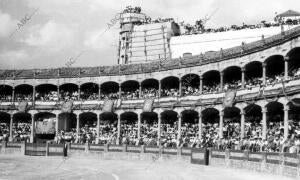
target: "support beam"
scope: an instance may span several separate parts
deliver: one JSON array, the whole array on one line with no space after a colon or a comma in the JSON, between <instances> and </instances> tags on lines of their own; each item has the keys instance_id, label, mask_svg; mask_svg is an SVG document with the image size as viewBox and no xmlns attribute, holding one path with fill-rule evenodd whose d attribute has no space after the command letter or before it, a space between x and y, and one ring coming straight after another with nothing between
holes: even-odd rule
<instances>
[{"instance_id":1,"label":"support beam","mask_svg":"<svg viewBox=\"0 0 300 180\"><path fill-rule=\"evenodd\" d=\"M98 99L100 102L101 98L101 82L99 85L98 95Z\"/></svg>"},{"instance_id":2,"label":"support beam","mask_svg":"<svg viewBox=\"0 0 300 180\"><path fill-rule=\"evenodd\" d=\"M58 134L59 120L59 114L56 114L56 121L55 128L56 132L56 136L57 138L59 134Z\"/></svg>"},{"instance_id":3,"label":"support beam","mask_svg":"<svg viewBox=\"0 0 300 180\"><path fill-rule=\"evenodd\" d=\"M241 109L241 113L240 111L241 117L241 138L242 140L245 136L245 113L244 109Z\"/></svg>"},{"instance_id":4,"label":"support beam","mask_svg":"<svg viewBox=\"0 0 300 180\"><path fill-rule=\"evenodd\" d=\"M159 82L159 88L158 93L158 97L161 98L161 80L157 81Z\"/></svg>"},{"instance_id":5,"label":"support beam","mask_svg":"<svg viewBox=\"0 0 300 180\"><path fill-rule=\"evenodd\" d=\"M202 109L200 109L198 113L199 117L198 126L198 135L200 142L202 139L202 134L203 130L202 127L203 129L202 124Z\"/></svg>"},{"instance_id":6,"label":"support beam","mask_svg":"<svg viewBox=\"0 0 300 180\"><path fill-rule=\"evenodd\" d=\"M284 139L286 140L288 137L289 133L289 129L288 128L289 124L288 120L290 119L288 119L289 113L289 107L290 106L286 105L284 107Z\"/></svg>"},{"instance_id":7,"label":"support beam","mask_svg":"<svg viewBox=\"0 0 300 180\"><path fill-rule=\"evenodd\" d=\"M100 132L100 115L102 113L100 113L98 114L97 115L97 125L96 134L97 132L96 140L96 144L99 144Z\"/></svg>"},{"instance_id":8,"label":"support beam","mask_svg":"<svg viewBox=\"0 0 300 180\"><path fill-rule=\"evenodd\" d=\"M121 129L121 116L119 113L118 115L117 119L118 117L117 128L117 140L116 144L119 145L120 143Z\"/></svg>"},{"instance_id":9,"label":"support beam","mask_svg":"<svg viewBox=\"0 0 300 180\"><path fill-rule=\"evenodd\" d=\"M285 57L284 60L284 79L287 80L288 80L288 71L289 65L288 60L289 62L289 57Z\"/></svg>"},{"instance_id":10,"label":"support beam","mask_svg":"<svg viewBox=\"0 0 300 180\"><path fill-rule=\"evenodd\" d=\"M264 62L262 63L263 73L263 85L266 85L266 63Z\"/></svg>"},{"instance_id":11,"label":"support beam","mask_svg":"<svg viewBox=\"0 0 300 180\"><path fill-rule=\"evenodd\" d=\"M266 107L262 107L262 139L265 140L266 140L267 136L266 138L267 130L267 109Z\"/></svg>"},{"instance_id":12,"label":"support beam","mask_svg":"<svg viewBox=\"0 0 300 180\"><path fill-rule=\"evenodd\" d=\"M35 124L34 119L34 114L31 114L31 130L30 139L30 143L33 143L34 141L35 126L33 125Z\"/></svg>"},{"instance_id":13,"label":"support beam","mask_svg":"<svg viewBox=\"0 0 300 180\"><path fill-rule=\"evenodd\" d=\"M143 83L139 82L139 97L141 100L142 96L142 84Z\"/></svg>"},{"instance_id":14,"label":"support beam","mask_svg":"<svg viewBox=\"0 0 300 180\"><path fill-rule=\"evenodd\" d=\"M245 87L245 67L242 67L241 71L242 73L241 81L242 83L242 89L246 88Z\"/></svg>"},{"instance_id":15,"label":"support beam","mask_svg":"<svg viewBox=\"0 0 300 180\"><path fill-rule=\"evenodd\" d=\"M140 139L141 135L141 113L138 113L138 125L137 138Z\"/></svg>"},{"instance_id":16,"label":"support beam","mask_svg":"<svg viewBox=\"0 0 300 180\"><path fill-rule=\"evenodd\" d=\"M78 114L80 113L76 114L77 118L76 121L77 119L76 124L76 130L77 136L79 139L80 129L80 114Z\"/></svg>"},{"instance_id":17,"label":"support beam","mask_svg":"<svg viewBox=\"0 0 300 180\"><path fill-rule=\"evenodd\" d=\"M177 143L177 147L181 146L180 145L181 137L181 133L182 119L182 115L180 114L178 114L177 118L178 116L178 130Z\"/></svg>"},{"instance_id":18,"label":"support beam","mask_svg":"<svg viewBox=\"0 0 300 180\"><path fill-rule=\"evenodd\" d=\"M222 70L220 73L220 91L222 92L223 91L224 81L224 73Z\"/></svg>"},{"instance_id":19,"label":"support beam","mask_svg":"<svg viewBox=\"0 0 300 180\"><path fill-rule=\"evenodd\" d=\"M199 93L202 94L203 92L203 77L204 76L200 75L200 80L199 89Z\"/></svg>"},{"instance_id":20,"label":"support beam","mask_svg":"<svg viewBox=\"0 0 300 180\"><path fill-rule=\"evenodd\" d=\"M161 114L159 111L158 116L158 128L157 132L158 140L157 145L159 146L160 145L161 137Z\"/></svg>"},{"instance_id":21,"label":"support beam","mask_svg":"<svg viewBox=\"0 0 300 180\"><path fill-rule=\"evenodd\" d=\"M119 83L119 93L118 91L119 95L119 99L121 99L121 83Z\"/></svg>"},{"instance_id":22,"label":"support beam","mask_svg":"<svg viewBox=\"0 0 300 180\"><path fill-rule=\"evenodd\" d=\"M13 131L12 133L13 129L13 114L10 115L10 120L9 133L9 141L12 142L13 140Z\"/></svg>"},{"instance_id":23,"label":"support beam","mask_svg":"<svg viewBox=\"0 0 300 180\"><path fill-rule=\"evenodd\" d=\"M219 127L219 138L223 138L223 124L224 114L224 110L223 108L220 112L220 116Z\"/></svg>"}]
</instances>

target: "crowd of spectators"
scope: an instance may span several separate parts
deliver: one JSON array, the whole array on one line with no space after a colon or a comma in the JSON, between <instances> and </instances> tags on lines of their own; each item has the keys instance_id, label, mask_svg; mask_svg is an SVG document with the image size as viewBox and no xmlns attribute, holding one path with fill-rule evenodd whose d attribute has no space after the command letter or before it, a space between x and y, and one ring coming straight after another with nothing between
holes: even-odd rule
<instances>
[{"instance_id":1,"label":"crowd of spectators","mask_svg":"<svg viewBox=\"0 0 300 180\"><path fill-rule=\"evenodd\" d=\"M3 141L8 141L9 135L9 125L6 123L0 123L0 143Z\"/></svg>"},{"instance_id":2,"label":"crowd of spectators","mask_svg":"<svg viewBox=\"0 0 300 180\"><path fill-rule=\"evenodd\" d=\"M142 88L141 97L144 98L148 98L157 97L159 96L158 89L152 88L144 88L143 90Z\"/></svg>"},{"instance_id":3,"label":"crowd of spectators","mask_svg":"<svg viewBox=\"0 0 300 180\"><path fill-rule=\"evenodd\" d=\"M205 21L203 20L197 20L194 25L186 24L183 22L178 23L184 28L184 32L181 33L184 35L190 35L195 34L210 33L223 32L230 31L234 31L246 29L255 29L262 28L277 27L281 25L298 25L300 22L299 20L292 21L288 20L283 22L272 22L260 21L262 22L254 25L249 25L244 23L241 25L232 25L228 27L226 26L221 27L217 28L205 28Z\"/></svg>"},{"instance_id":4,"label":"crowd of spectators","mask_svg":"<svg viewBox=\"0 0 300 180\"><path fill-rule=\"evenodd\" d=\"M79 95L78 91L72 91L74 92L61 90L60 93L60 99L66 101L72 100L74 101L79 100Z\"/></svg>"},{"instance_id":5,"label":"crowd of spectators","mask_svg":"<svg viewBox=\"0 0 300 180\"><path fill-rule=\"evenodd\" d=\"M31 127L30 129L31 124L29 123L24 123L18 122L20 123L15 123L13 126L12 132L13 136L13 141L18 141L16 142L24 141L29 142L30 138Z\"/></svg>"},{"instance_id":6,"label":"crowd of spectators","mask_svg":"<svg viewBox=\"0 0 300 180\"><path fill-rule=\"evenodd\" d=\"M48 92L43 92L45 93L40 92L36 92L35 100L36 99L38 101L57 101L58 99L58 95L57 91L52 91Z\"/></svg>"},{"instance_id":7,"label":"crowd of spectators","mask_svg":"<svg viewBox=\"0 0 300 180\"><path fill-rule=\"evenodd\" d=\"M173 88L169 89L162 89L161 92L161 97L178 97L179 95L179 89Z\"/></svg>"},{"instance_id":8,"label":"crowd of spectators","mask_svg":"<svg viewBox=\"0 0 300 180\"><path fill-rule=\"evenodd\" d=\"M32 101L32 94L15 94L15 100L19 102L24 101Z\"/></svg>"}]
</instances>

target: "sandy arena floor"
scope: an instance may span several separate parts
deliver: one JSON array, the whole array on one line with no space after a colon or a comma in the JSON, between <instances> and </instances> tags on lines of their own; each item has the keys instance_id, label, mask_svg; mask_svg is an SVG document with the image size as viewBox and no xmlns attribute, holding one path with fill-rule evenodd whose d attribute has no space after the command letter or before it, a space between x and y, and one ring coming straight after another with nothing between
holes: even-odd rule
<instances>
[{"instance_id":1,"label":"sandy arena floor","mask_svg":"<svg viewBox=\"0 0 300 180\"><path fill-rule=\"evenodd\" d=\"M47 157L11 156L0 155L0 180L11 179L41 179L45 180L50 179L84 179L91 180L95 179L104 180L257 180L261 179L266 180L285 180L286 178L240 170L227 169L204 166L194 165L188 163L176 162L163 162L159 160L151 162L139 161L107 160L100 160L96 158L86 157L88 158L70 158L64 159L61 157Z\"/></svg>"}]
</instances>

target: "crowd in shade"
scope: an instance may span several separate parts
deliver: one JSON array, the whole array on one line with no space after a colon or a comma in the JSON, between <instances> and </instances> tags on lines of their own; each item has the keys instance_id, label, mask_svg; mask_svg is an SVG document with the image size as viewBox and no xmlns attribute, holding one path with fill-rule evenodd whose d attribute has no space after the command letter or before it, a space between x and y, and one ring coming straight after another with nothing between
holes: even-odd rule
<instances>
[{"instance_id":1,"label":"crowd in shade","mask_svg":"<svg viewBox=\"0 0 300 180\"><path fill-rule=\"evenodd\" d=\"M194 25L183 23L185 22L181 22L179 23L184 29L185 30L181 33L184 35L200 34L205 33L214 33L218 32L235 31L246 29L255 29L262 28L277 27L281 25L298 25L300 22L299 20L292 21L288 20L283 22L271 22L261 21L261 23L253 25L249 25L244 23L241 25L236 25L226 26L215 28L205 28L205 20L197 20Z\"/></svg>"},{"instance_id":2,"label":"crowd in shade","mask_svg":"<svg viewBox=\"0 0 300 180\"><path fill-rule=\"evenodd\" d=\"M30 123L15 123L13 126L12 133L13 137L13 141L18 141L16 142L24 141L29 142L30 139L31 125ZM8 134L10 133L6 131Z\"/></svg>"},{"instance_id":3,"label":"crowd in shade","mask_svg":"<svg viewBox=\"0 0 300 180\"><path fill-rule=\"evenodd\" d=\"M9 135L9 125L5 123L0 123L0 142L4 141L8 141Z\"/></svg>"},{"instance_id":4,"label":"crowd in shade","mask_svg":"<svg viewBox=\"0 0 300 180\"><path fill-rule=\"evenodd\" d=\"M143 90L142 88L142 93L141 94L142 98L147 98L158 97L159 96L158 89L152 88L144 88Z\"/></svg>"},{"instance_id":5,"label":"crowd in shade","mask_svg":"<svg viewBox=\"0 0 300 180\"><path fill-rule=\"evenodd\" d=\"M178 97L179 95L179 89L172 88L170 89L162 89L161 92L161 97Z\"/></svg>"},{"instance_id":6,"label":"crowd in shade","mask_svg":"<svg viewBox=\"0 0 300 180\"><path fill-rule=\"evenodd\" d=\"M99 95L98 92L82 91L80 93L80 97L78 91L65 91L61 90L60 94L58 95L57 91L53 91L43 92L36 91L35 98L38 101L56 101L59 99L65 101L74 100L72 101L81 100L85 101L92 100L98 100ZM264 86L262 77L258 77L246 78L245 83L245 88L249 90L256 87L262 88L265 86L273 86L276 84L281 83L284 78L284 73L266 77L266 83ZM211 94L220 92L220 82L210 82L210 84L204 83L202 87L202 94ZM199 95L200 93L199 87L191 84L186 84L182 86L182 96ZM124 100L139 99L139 89L132 89L134 90L121 91L121 98ZM158 88L149 87L151 88L142 88L141 98L159 97ZM166 88L161 89L161 97L179 97L179 88ZM230 89L241 89L242 85L241 80L235 80L225 83L224 82L223 90L226 91ZM119 92L113 92L109 93L105 92L101 92L100 99L119 99ZM16 101L32 101L32 94L23 94L17 93L15 96ZM300 68L295 68L289 73L288 80L296 79L300 77ZM0 101L6 102L11 101L12 95L0 94Z\"/></svg>"}]
</instances>

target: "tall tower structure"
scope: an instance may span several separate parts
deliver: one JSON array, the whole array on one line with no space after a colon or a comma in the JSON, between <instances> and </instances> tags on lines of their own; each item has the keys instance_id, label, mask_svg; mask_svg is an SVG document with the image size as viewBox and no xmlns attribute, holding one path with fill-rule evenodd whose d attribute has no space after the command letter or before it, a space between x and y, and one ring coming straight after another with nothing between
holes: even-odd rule
<instances>
[{"instance_id":1,"label":"tall tower structure","mask_svg":"<svg viewBox=\"0 0 300 180\"><path fill-rule=\"evenodd\" d=\"M118 64L127 64L128 62L128 52L130 44L131 36L135 25L139 25L143 24L146 20L146 15L142 13L141 14L141 9L140 7L136 7L132 8L133 7L127 7L120 15L120 27L119 46L118 53L119 51L118 58Z\"/></svg>"}]
</instances>

